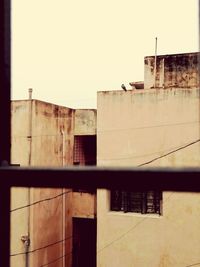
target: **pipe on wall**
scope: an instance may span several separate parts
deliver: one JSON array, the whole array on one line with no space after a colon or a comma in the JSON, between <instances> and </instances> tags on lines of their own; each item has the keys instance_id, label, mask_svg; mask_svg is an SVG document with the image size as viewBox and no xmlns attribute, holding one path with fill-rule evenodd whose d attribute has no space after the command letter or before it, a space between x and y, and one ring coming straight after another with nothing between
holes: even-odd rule
<instances>
[{"instance_id":1,"label":"pipe on wall","mask_svg":"<svg viewBox=\"0 0 200 267\"><path fill-rule=\"evenodd\" d=\"M33 89L31 88L30 87L28 91L29 95L29 112L28 127L28 131L29 149L28 166L31 166L32 152L32 95ZM25 242L25 267L29 267L29 256L30 238L30 197L31 189L32 188L28 187L28 194L27 198L28 210L28 227L27 239Z\"/></svg>"},{"instance_id":2,"label":"pipe on wall","mask_svg":"<svg viewBox=\"0 0 200 267\"><path fill-rule=\"evenodd\" d=\"M65 238L66 233L65 231L66 221L65 217L66 201L65 188L62 188L62 241L63 239L62 246L62 254L63 258L62 259L62 267L65 267L65 257L64 255L66 254L65 249ZM65 162L65 133L63 129L61 130L62 140L62 166L64 167L66 165Z\"/></svg>"}]
</instances>

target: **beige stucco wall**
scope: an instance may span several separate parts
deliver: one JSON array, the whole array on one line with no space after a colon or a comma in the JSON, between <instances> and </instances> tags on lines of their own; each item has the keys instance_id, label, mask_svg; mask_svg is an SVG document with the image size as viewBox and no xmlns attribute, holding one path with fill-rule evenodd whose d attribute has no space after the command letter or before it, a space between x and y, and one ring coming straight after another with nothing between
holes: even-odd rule
<instances>
[{"instance_id":1,"label":"beige stucco wall","mask_svg":"<svg viewBox=\"0 0 200 267\"><path fill-rule=\"evenodd\" d=\"M131 213L109 212L109 193L105 190L99 190L97 195L98 203L97 207L98 215L98 220L97 237L98 241L97 246L98 267L119 267L123 266L130 267L134 266L141 267L151 266L154 267L176 267L189 266L199 262L200 232L200 194L163 192L163 215L161 216L131 214Z\"/></svg>"},{"instance_id":2,"label":"beige stucco wall","mask_svg":"<svg viewBox=\"0 0 200 267\"><path fill-rule=\"evenodd\" d=\"M28 101L24 100L20 101L12 101L11 104L11 126L12 124L11 131L12 131L11 138L11 162L14 164L19 164L19 162L21 166L27 166L28 164L29 150L29 141L27 137L29 133L29 110L30 106Z\"/></svg>"},{"instance_id":3,"label":"beige stucco wall","mask_svg":"<svg viewBox=\"0 0 200 267\"><path fill-rule=\"evenodd\" d=\"M199 90L177 89L155 90L151 89L139 91L114 91L98 93L97 148L97 161L99 166L136 166L163 155L199 139ZM141 267L151 266L156 267L177 267L188 266L199 262L200 232L200 194L190 193L163 192L162 215L143 215L131 213L115 212L110 212L110 201L109 190L98 190L97 195L97 251L98 267L118 267L123 266L130 267L134 266ZM155 161L150 166L180 167L187 166L200 166L199 142L184 149Z\"/></svg>"},{"instance_id":4,"label":"beige stucco wall","mask_svg":"<svg viewBox=\"0 0 200 267\"><path fill-rule=\"evenodd\" d=\"M120 91L98 92L98 109L97 132L97 147L98 151L97 155L98 165L103 166L137 166L164 154L188 144L199 139L199 89L153 89L149 90L134 91L132 90L126 92ZM194 155L190 154L190 158L186 159L192 167Z\"/></svg>"}]
</instances>

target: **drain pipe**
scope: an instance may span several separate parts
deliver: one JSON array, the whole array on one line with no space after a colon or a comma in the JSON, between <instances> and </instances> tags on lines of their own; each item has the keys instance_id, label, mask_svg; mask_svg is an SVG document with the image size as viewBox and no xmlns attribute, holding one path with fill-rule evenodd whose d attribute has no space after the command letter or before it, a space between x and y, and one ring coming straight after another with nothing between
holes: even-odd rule
<instances>
[{"instance_id":1,"label":"drain pipe","mask_svg":"<svg viewBox=\"0 0 200 267\"><path fill-rule=\"evenodd\" d=\"M29 91L29 113L28 128L28 133L29 147L29 151L28 166L31 166L32 146L32 92L33 92L32 88L29 88L28 93Z\"/></svg>"},{"instance_id":2,"label":"drain pipe","mask_svg":"<svg viewBox=\"0 0 200 267\"><path fill-rule=\"evenodd\" d=\"M63 255L62 262L62 267L65 267L65 257L64 255L66 254L65 247L65 235L66 235L65 231L66 221L65 217L66 201L65 188L62 188L62 241L63 239L62 246L62 257ZM62 165L64 168L65 164L65 133L63 129L61 130L62 140Z\"/></svg>"},{"instance_id":3,"label":"drain pipe","mask_svg":"<svg viewBox=\"0 0 200 267\"><path fill-rule=\"evenodd\" d=\"M65 133L63 129L61 130L62 140L62 166L65 166Z\"/></svg>"},{"instance_id":4,"label":"drain pipe","mask_svg":"<svg viewBox=\"0 0 200 267\"><path fill-rule=\"evenodd\" d=\"M31 166L32 156L32 95L33 89L31 88L30 87L28 91L29 93L29 111L28 128L28 133L29 147L29 151L28 166ZM29 267L29 255L30 237L30 192L31 188L29 186L28 189L28 207L28 211L27 209L28 215L28 231L27 236L24 237L25 241L24 240L25 250L25 258L26 256L25 263L25 267Z\"/></svg>"}]
</instances>

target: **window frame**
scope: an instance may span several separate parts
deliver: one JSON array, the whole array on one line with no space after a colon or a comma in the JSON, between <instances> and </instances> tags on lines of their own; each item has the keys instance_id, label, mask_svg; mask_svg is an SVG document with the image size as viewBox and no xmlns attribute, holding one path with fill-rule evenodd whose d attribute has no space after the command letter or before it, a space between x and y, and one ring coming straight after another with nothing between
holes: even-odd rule
<instances>
[{"instance_id":1,"label":"window frame","mask_svg":"<svg viewBox=\"0 0 200 267\"><path fill-rule=\"evenodd\" d=\"M161 191L150 190L146 191L140 191L138 192L129 190L125 191L121 190L111 190L110 193L110 211L118 212L131 213L144 214L161 215L162 207L162 198L163 192ZM152 210L148 211L148 205L150 202L150 196L148 199L148 193L153 193L153 197L152 199L153 203L153 207ZM118 202L115 198L115 194L119 194L118 199L119 197ZM139 194L138 199L138 201L137 198L134 194Z\"/></svg>"}]
</instances>

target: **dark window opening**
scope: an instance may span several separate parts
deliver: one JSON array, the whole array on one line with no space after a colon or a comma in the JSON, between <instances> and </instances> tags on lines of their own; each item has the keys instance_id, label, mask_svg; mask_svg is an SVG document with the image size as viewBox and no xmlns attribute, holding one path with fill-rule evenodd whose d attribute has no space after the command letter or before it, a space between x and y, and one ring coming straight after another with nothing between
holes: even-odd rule
<instances>
[{"instance_id":1,"label":"dark window opening","mask_svg":"<svg viewBox=\"0 0 200 267\"><path fill-rule=\"evenodd\" d=\"M84 136L74 136L74 148L73 161L73 165L85 165L89 166L87 165L93 166L91 165L96 165L96 154L97 156L96 147L96 135L86 135ZM73 188L73 191L76 192L89 193L94 194L96 193L96 189L90 189L86 190L78 188Z\"/></svg>"},{"instance_id":2,"label":"dark window opening","mask_svg":"<svg viewBox=\"0 0 200 267\"><path fill-rule=\"evenodd\" d=\"M160 191L150 191L136 192L128 191L116 190L112 190L111 193L111 210L114 211L132 212L144 214L161 214L161 210L162 192Z\"/></svg>"},{"instance_id":3,"label":"dark window opening","mask_svg":"<svg viewBox=\"0 0 200 267\"><path fill-rule=\"evenodd\" d=\"M76 165L96 165L96 154L97 156L96 147L96 135L92 135L90 136L84 135L86 136L74 136L74 147L73 164Z\"/></svg>"}]
</instances>

